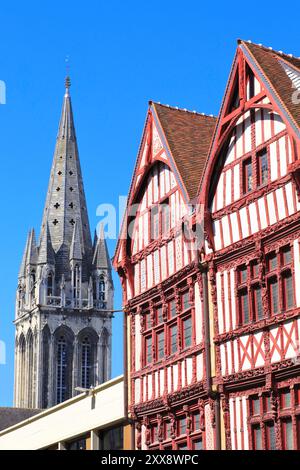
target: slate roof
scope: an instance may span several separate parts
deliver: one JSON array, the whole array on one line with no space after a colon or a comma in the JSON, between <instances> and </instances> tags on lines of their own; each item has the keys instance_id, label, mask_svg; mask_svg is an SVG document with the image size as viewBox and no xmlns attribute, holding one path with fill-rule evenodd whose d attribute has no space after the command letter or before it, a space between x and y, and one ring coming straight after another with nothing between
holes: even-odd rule
<instances>
[{"instance_id":1,"label":"slate roof","mask_svg":"<svg viewBox=\"0 0 300 470\"><path fill-rule=\"evenodd\" d=\"M0 407L0 431L1 431L20 422L29 418L41 412L43 410L37 409L16 408L10 407Z\"/></svg>"},{"instance_id":2,"label":"slate roof","mask_svg":"<svg viewBox=\"0 0 300 470\"><path fill-rule=\"evenodd\" d=\"M245 41L240 40L239 43L243 45L249 52L260 68L267 79L283 105L298 127L300 126L300 106L293 98L293 93L295 90L291 81L281 64L285 62L289 64L300 72L300 59L287 54L282 53L266 47Z\"/></svg>"}]
</instances>

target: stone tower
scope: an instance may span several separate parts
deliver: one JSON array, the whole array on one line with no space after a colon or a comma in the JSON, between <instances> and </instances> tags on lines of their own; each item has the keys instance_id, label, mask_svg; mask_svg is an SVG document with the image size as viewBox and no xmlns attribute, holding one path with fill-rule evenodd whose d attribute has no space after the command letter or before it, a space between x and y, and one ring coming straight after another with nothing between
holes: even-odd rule
<instances>
[{"instance_id":1,"label":"stone tower","mask_svg":"<svg viewBox=\"0 0 300 470\"><path fill-rule=\"evenodd\" d=\"M111 372L111 323L113 304L113 286L111 274L111 265L103 230L99 234L92 243L74 125L70 94L70 81L67 76L65 93L41 229L39 243L36 243L34 229L29 232L18 278L18 286L16 298L15 379L15 406L31 408L47 408L74 396L76 387L90 388L109 379Z\"/></svg>"}]
</instances>

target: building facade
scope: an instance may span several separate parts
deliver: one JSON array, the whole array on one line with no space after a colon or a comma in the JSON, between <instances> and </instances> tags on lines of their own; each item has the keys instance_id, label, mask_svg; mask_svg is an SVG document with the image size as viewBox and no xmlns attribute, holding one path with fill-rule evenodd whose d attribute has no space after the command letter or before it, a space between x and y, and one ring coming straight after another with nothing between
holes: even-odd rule
<instances>
[{"instance_id":1,"label":"building facade","mask_svg":"<svg viewBox=\"0 0 300 470\"><path fill-rule=\"evenodd\" d=\"M25 416L10 426L0 430L0 450L7 450L118 450L130 448L130 439L125 410L123 377L119 376L92 389L88 393L83 393L51 408L46 410L42 410L33 416Z\"/></svg>"},{"instance_id":2,"label":"building facade","mask_svg":"<svg viewBox=\"0 0 300 470\"><path fill-rule=\"evenodd\" d=\"M300 204L299 200L300 122L299 102L300 82L300 59L249 42L239 41L218 119L154 103L150 105L129 193L128 206L114 259L114 265L121 278L127 323L126 349L129 410L133 422L132 431L135 447L143 449L300 449L300 404L299 289L300 277L299 266Z\"/></svg>"},{"instance_id":3,"label":"building facade","mask_svg":"<svg viewBox=\"0 0 300 470\"><path fill-rule=\"evenodd\" d=\"M16 329L15 348L15 406L27 408L48 408L69 398L76 394L75 387L87 388L97 385L109 379L111 372L111 323L113 304L113 286L111 274L111 265L102 229L92 244L73 118L70 94L70 79L66 78L66 87L41 229L39 243L36 243L34 229L29 233L18 277L15 324Z\"/></svg>"}]
</instances>

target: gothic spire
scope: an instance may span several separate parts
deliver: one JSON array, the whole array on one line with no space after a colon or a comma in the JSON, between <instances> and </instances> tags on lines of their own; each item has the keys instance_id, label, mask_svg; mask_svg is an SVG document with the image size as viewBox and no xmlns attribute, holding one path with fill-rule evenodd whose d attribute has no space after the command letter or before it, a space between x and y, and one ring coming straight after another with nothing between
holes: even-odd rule
<instances>
[{"instance_id":1,"label":"gothic spire","mask_svg":"<svg viewBox=\"0 0 300 470\"><path fill-rule=\"evenodd\" d=\"M27 236L25 247L23 255L22 260L19 271L19 275L18 276L19 278L26 277L26 267L27 253L28 249L31 230L30 230Z\"/></svg>"},{"instance_id":2,"label":"gothic spire","mask_svg":"<svg viewBox=\"0 0 300 470\"><path fill-rule=\"evenodd\" d=\"M108 251L104 233L104 229L103 224L101 224L100 229L99 237L97 237L94 251L93 260L93 264L94 268L99 269L106 269L111 270L111 262Z\"/></svg>"},{"instance_id":3,"label":"gothic spire","mask_svg":"<svg viewBox=\"0 0 300 470\"><path fill-rule=\"evenodd\" d=\"M65 92L54 155L50 178L41 231L41 241L43 238L48 224L49 232L56 259L56 274L59 276L64 273L68 279L69 275L69 258L75 222L77 222L77 230L81 243L83 258L83 279L87 276L87 272L91 261L92 250L92 246L88 216L79 158L73 115L70 94L70 80L67 76L65 83Z\"/></svg>"},{"instance_id":4,"label":"gothic spire","mask_svg":"<svg viewBox=\"0 0 300 470\"><path fill-rule=\"evenodd\" d=\"M79 230L79 226L76 220L74 227L72 238L72 240L70 250L70 260L82 260L83 256L81 243Z\"/></svg>"}]
</instances>

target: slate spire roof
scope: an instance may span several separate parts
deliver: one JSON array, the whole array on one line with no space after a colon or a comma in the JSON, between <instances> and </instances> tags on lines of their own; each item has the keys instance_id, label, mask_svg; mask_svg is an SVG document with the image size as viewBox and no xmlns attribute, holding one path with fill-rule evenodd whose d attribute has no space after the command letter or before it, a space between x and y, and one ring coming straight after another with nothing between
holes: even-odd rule
<instances>
[{"instance_id":1,"label":"slate spire roof","mask_svg":"<svg viewBox=\"0 0 300 470\"><path fill-rule=\"evenodd\" d=\"M26 269L29 264L35 264L37 260L37 249L34 229L31 229L28 234L25 247L21 264L18 277L21 278L26 276Z\"/></svg>"},{"instance_id":2,"label":"slate spire roof","mask_svg":"<svg viewBox=\"0 0 300 470\"><path fill-rule=\"evenodd\" d=\"M111 262L108 251L104 233L104 229L103 224L101 224L100 229L99 238L96 233L95 236L95 246L93 260L93 267L96 269L111 269Z\"/></svg>"},{"instance_id":3,"label":"slate spire roof","mask_svg":"<svg viewBox=\"0 0 300 470\"><path fill-rule=\"evenodd\" d=\"M69 262L75 224L76 222L76 236L80 241L83 264L82 270L84 279L87 275L91 263L92 253L92 244L87 209L80 164L74 122L70 93L70 80L68 76L65 83L66 87L57 137L49 183L41 230L40 243L49 236L54 250L56 263L56 273L58 277L69 272L70 266ZM44 234L49 230L49 235Z\"/></svg>"}]
</instances>

